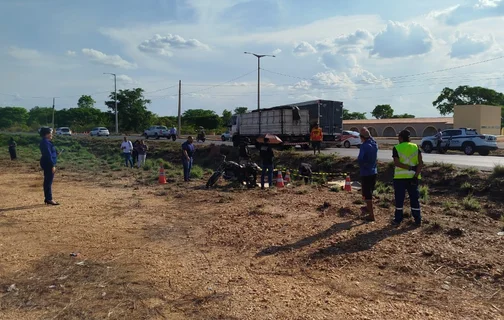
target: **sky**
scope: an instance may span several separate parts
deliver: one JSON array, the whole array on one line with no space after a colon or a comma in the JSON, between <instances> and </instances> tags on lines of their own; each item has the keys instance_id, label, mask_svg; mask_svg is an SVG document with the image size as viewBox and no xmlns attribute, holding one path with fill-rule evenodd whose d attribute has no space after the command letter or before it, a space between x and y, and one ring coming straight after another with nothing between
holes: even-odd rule
<instances>
[{"instance_id":1,"label":"sky","mask_svg":"<svg viewBox=\"0 0 504 320\"><path fill-rule=\"evenodd\" d=\"M219 113L239 107L257 108L257 59L244 51L274 56L261 58L261 108L319 99L343 101L345 108L352 112L371 112L377 104L390 104L396 114L409 113L421 117L440 116L432 103L444 87L456 87L460 85L483 86L504 92L504 0L311 0L95 0L79 1L57 0L1 0L0 5L0 106L52 106L52 98L56 96L56 109L75 107L80 96L88 93L97 101L96 107L105 110L104 102L114 87L113 77L104 73L116 73L118 89L143 88L151 111L161 116L177 114L178 80L182 82L182 111L189 109L211 109Z\"/></svg>"}]
</instances>

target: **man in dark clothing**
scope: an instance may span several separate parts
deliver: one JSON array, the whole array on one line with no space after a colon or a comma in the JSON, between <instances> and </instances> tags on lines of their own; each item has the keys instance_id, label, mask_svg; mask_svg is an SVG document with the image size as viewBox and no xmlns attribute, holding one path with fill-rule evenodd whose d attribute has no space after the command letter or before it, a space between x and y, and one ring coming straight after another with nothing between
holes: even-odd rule
<instances>
[{"instance_id":1,"label":"man in dark clothing","mask_svg":"<svg viewBox=\"0 0 504 320\"><path fill-rule=\"evenodd\" d=\"M264 145L261 146L260 152L260 156L262 160L262 165L261 184L261 188L264 189L265 180L266 172L268 172L268 184L270 188L272 187L273 177L273 164L274 154L272 149L270 145L269 144L269 140L268 138L264 138Z\"/></svg>"},{"instance_id":2,"label":"man in dark clothing","mask_svg":"<svg viewBox=\"0 0 504 320\"><path fill-rule=\"evenodd\" d=\"M361 208L363 212L368 214L367 220L371 221L375 221L372 198L376 183L377 171L377 159L378 147L376 141L372 138L368 129L363 127L360 131L361 144L358 157L362 187L362 195L366 201L366 206Z\"/></svg>"},{"instance_id":3,"label":"man in dark clothing","mask_svg":"<svg viewBox=\"0 0 504 320\"><path fill-rule=\"evenodd\" d=\"M9 141L9 148L8 148L11 160L16 160L17 157L16 150L17 145L13 137L11 137Z\"/></svg>"},{"instance_id":4,"label":"man in dark clothing","mask_svg":"<svg viewBox=\"0 0 504 320\"><path fill-rule=\"evenodd\" d=\"M40 165L44 172L44 181L43 185L44 193L44 203L48 205L58 205L59 203L55 202L52 198L52 185L54 176L56 169L57 158L58 154L51 140L53 137L51 128L44 127L40 129L40 135L42 139L39 146L41 153Z\"/></svg>"},{"instance_id":5,"label":"man in dark clothing","mask_svg":"<svg viewBox=\"0 0 504 320\"><path fill-rule=\"evenodd\" d=\"M305 163L301 163L299 167L299 173L304 179L305 184L311 183L312 179L312 169L310 164Z\"/></svg>"},{"instance_id":6,"label":"man in dark clothing","mask_svg":"<svg viewBox=\"0 0 504 320\"><path fill-rule=\"evenodd\" d=\"M193 143L193 139L191 135L187 139L187 141L182 144L182 161L184 173L184 181L188 182L189 180L190 182L190 174L193 162L193 156L195 151L195 147Z\"/></svg>"},{"instance_id":7,"label":"man in dark clothing","mask_svg":"<svg viewBox=\"0 0 504 320\"><path fill-rule=\"evenodd\" d=\"M246 164L250 159L250 152L248 146L250 144L250 140L249 138L245 138L240 144L239 149L239 163L242 164Z\"/></svg>"}]
</instances>

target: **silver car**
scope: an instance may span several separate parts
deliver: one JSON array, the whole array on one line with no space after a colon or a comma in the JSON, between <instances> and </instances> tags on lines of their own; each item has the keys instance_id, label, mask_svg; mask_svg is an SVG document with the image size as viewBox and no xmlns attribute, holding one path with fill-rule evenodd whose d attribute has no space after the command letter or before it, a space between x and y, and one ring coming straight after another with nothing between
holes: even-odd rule
<instances>
[{"instance_id":1,"label":"silver car","mask_svg":"<svg viewBox=\"0 0 504 320\"><path fill-rule=\"evenodd\" d=\"M110 134L108 129L104 127L96 127L91 130L89 134L91 136L107 136L107 138Z\"/></svg>"}]
</instances>

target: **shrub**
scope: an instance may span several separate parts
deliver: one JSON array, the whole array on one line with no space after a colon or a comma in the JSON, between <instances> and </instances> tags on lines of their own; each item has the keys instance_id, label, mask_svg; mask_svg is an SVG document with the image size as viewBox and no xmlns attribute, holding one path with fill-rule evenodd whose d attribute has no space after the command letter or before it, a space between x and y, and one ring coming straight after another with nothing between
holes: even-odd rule
<instances>
[{"instance_id":1,"label":"shrub","mask_svg":"<svg viewBox=\"0 0 504 320\"><path fill-rule=\"evenodd\" d=\"M468 167L470 168L466 168L462 170L462 173L469 175L474 175L478 173L479 171L478 169L473 167Z\"/></svg>"},{"instance_id":2,"label":"shrub","mask_svg":"<svg viewBox=\"0 0 504 320\"><path fill-rule=\"evenodd\" d=\"M460 187L461 190L465 192L470 192L474 190L474 188L472 184L469 182L467 181L463 183Z\"/></svg>"},{"instance_id":3,"label":"shrub","mask_svg":"<svg viewBox=\"0 0 504 320\"><path fill-rule=\"evenodd\" d=\"M436 167L440 169L448 172L452 172L456 170L456 168L454 164L441 162L435 162L430 166L435 167Z\"/></svg>"},{"instance_id":4,"label":"shrub","mask_svg":"<svg viewBox=\"0 0 504 320\"><path fill-rule=\"evenodd\" d=\"M429 199L429 189L427 185L424 185L419 188L420 200L421 201L424 203L427 203Z\"/></svg>"},{"instance_id":5,"label":"shrub","mask_svg":"<svg viewBox=\"0 0 504 320\"><path fill-rule=\"evenodd\" d=\"M190 178L199 179L203 178L204 174L204 169L197 165L194 165L191 170Z\"/></svg>"},{"instance_id":6,"label":"shrub","mask_svg":"<svg viewBox=\"0 0 504 320\"><path fill-rule=\"evenodd\" d=\"M335 185L331 187L330 190L332 192L339 192L341 191L341 187L336 185Z\"/></svg>"},{"instance_id":7,"label":"shrub","mask_svg":"<svg viewBox=\"0 0 504 320\"><path fill-rule=\"evenodd\" d=\"M458 208L458 204L453 202L447 201L442 204L445 211L449 211L449 210Z\"/></svg>"},{"instance_id":8,"label":"shrub","mask_svg":"<svg viewBox=\"0 0 504 320\"><path fill-rule=\"evenodd\" d=\"M492 176L495 178L500 178L504 177L504 165L496 165L495 167L494 165Z\"/></svg>"},{"instance_id":9,"label":"shrub","mask_svg":"<svg viewBox=\"0 0 504 320\"><path fill-rule=\"evenodd\" d=\"M393 188L391 186L387 185L380 181L379 180L376 184L375 188L375 192L378 194L386 194L391 193L393 192Z\"/></svg>"},{"instance_id":10,"label":"shrub","mask_svg":"<svg viewBox=\"0 0 504 320\"><path fill-rule=\"evenodd\" d=\"M468 196L464 198L462 202L462 206L467 210L477 212L481 209L481 205L480 204L476 199L471 196Z\"/></svg>"}]
</instances>

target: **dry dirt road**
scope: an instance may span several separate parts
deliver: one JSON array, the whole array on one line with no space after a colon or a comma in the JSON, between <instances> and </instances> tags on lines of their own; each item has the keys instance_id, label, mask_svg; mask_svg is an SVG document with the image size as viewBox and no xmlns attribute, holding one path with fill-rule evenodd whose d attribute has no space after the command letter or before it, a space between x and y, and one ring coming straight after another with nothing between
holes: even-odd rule
<instances>
[{"instance_id":1,"label":"dry dirt road","mask_svg":"<svg viewBox=\"0 0 504 320\"><path fill-rule=\"evenodd\" d=\"M59 171L55 181L54 196L62 205L55 207L42 206L41 174L12 167L0 172L0 320L59 319L419 319L504 319L504 281L503 238L496 235L497 221L461 210L448 215L439 207L444 198L432 197L430 205L424 207L424 217L431 223L417 229L406 225L394 229L388 225L391 209L378 208L378 223L365 224L357 218L359 195L306 186L283 190L247 191L229 189L205 190L200 188L201 183L143 186L135 184L127 170L103 177Z\"/></svg>"}]
</instances>

